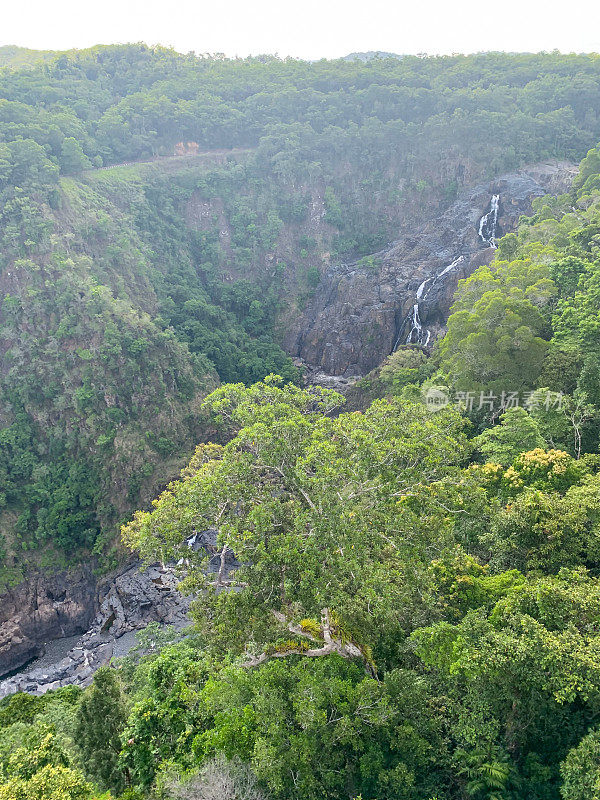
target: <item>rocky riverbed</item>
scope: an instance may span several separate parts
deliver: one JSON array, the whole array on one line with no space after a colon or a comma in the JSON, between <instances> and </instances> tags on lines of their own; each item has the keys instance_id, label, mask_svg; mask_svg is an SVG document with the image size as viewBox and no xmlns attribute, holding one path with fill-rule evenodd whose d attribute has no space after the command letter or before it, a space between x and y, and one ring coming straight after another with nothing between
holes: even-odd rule
<instances>
[{"instance_id":1,"label":"rocky riverbed","mask_svg":"<svg viewBox=\"0 0 600 800\"><path fill-rule=\"evenodd\" d=\"M151 621L182 628L189 624L188 613L190 600L177 590L178 578L173 568L155 564L143 569L135 562L109 580L101 583L94 597L95 615L88 630L82 635L62 637L45 642L33 640L31 652L40 655L23 670L0 681L0 698L18 691L23 691L38 694L67 685L87 685L98 667L109 662L113 657L125 655L135 642L135 632L145 628ZM66 596L64 600L55 600L57 617L65 617L65 611L60 609L61 603L70 603ZM72 619L66 630L71 630L78 622ZM54 628L50 626L46 628L46 635ZM45 630L38 625L38 632Z\"/></svg>"},{"instance_id":2,"label":"rocky riverbed","mask_svg":"<svg viewBox=\"0 0 600 800\"><path fill-rule=\"evenodd\" d=\"M96 581L90 569L81 568L48 576L39 574L0 597L1 620L0 651L4 679L0 681L0 698L21 691L38 694L68 685L86 686L92 679L94 672L113 658L125 655L135 643L135 634L152 622L178 629L186 628L191 623L188 614L192 598L181 593L178 586L185 563L184 559L177 565L153 564L145 567L138 561L126 564L114 573ZM206 571L226 576L239 565L233 552L217 546L217 532L214 528L196 533L187 540L183 548L207 557Z\"/></svg>"}]
</instances>

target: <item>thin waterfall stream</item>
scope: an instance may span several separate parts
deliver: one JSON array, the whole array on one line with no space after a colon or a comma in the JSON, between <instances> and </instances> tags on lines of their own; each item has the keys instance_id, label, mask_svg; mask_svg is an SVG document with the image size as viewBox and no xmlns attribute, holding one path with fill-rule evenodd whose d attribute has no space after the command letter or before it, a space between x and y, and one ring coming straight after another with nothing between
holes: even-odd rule
<instances>
[{"instance_id":1,"label":"thin waterfall stream","mask_svg":"<svg viewBox=\"0 0 600 800\"><path fill-rule=\"evenodd\" d=\"M410 317L410 328L404 344L416 344L427 347L431 338L431 331L423 326L420 316L420 304L427 296L439 280L441 278L452 270L460 263L464 260L464 256L459 256L439 273L424 280L417 289L415 299ZM393 352L399 346L402 335L402 330L394 345ZM404 324L403 329L407 326Z\"/></svg>"},{"instance_id":2,"label":"thin waterfall stream","mask_svg":"<svg viewBox=\"0 0 600 800\"><path fill-rule=\"evenodd\" d=\"M460 255L436 275L425 279L417 288L415 299L412 309L402 326L393 348L394 353L400 344L406 325L410 324L409 332L403 344L416 344L424 347L428 346L431 336L431 330L424 328L420 314L420 305L426 298L438 281L450 272L464 260L464 255ZM499 194L494 194L490 200L489 211L480 218L478 229L478 234L482 242L495 250L497 246L496 241L500 200Z\"/></svg>"},{"instance_id":3,"label":"thin waterfall stream","mask_svg":"<svg viewBox=\"0 0 600 800\"><path fill-rule=\"evenodd\" d=\"M490 202L490 211L481 217L479 225L478 233L482 241L495 249L497 245L496 244L497 223L499 210L499 194L494 194Z\"/></svg>"}]
</instances>

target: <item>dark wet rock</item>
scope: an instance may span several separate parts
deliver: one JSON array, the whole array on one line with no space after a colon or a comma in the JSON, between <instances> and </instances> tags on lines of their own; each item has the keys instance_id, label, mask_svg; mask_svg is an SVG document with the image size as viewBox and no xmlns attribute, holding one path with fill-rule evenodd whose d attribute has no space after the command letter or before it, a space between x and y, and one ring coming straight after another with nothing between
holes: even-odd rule
<instances>
[{"instance_id":1,"label":"dark wet rock","mask_svg":"<svg viewBox=\"0 0 600 800\"><path fill-rule=\"evenodd\" d=\"M0 681L0 698L19 691L38 694L67 685L85 686L92 680L94 672L113 658L125 654L134 642L133 632L143 629L152 621L182 629L191 624L188 615L191 599L177 589L180 578L180 567L185 568L184 558L179 565L164 565L157 563L143 568L139 562L128 564L115 573L97 582L91 572L82 573L88 582L87 600L89 607L79 618L79 625L86 624L88 630L74 643L69 639L69 649L54 662L36 666ZM239 564L231 548L223 549L217 542L217 530L212 528L195 534L186 541L190 551L208 557L206 571L214 574L221 570L224 580ZM40 576L23 585L21 595L27 598L42 581L47 581L47 590L43 597L53 595L57 604L56 614L65 616L72 603L70 593L74 585L66 580L66 573L49 578ZM52 638L50 631L59 630L57 639L67 627L57 628L45 626L31 632L46 638L31 639L30 652L35 656L43 650L44 644ZM14 607L14 603L3 608L7 616Z\"/></svg>"},{"instance_id":2,"label":"dark wet rock","mask_svg":"<svg viewBox=\"0 0 600 800\"><path fill-rule=\"evenodd\" d=\"M478 266L491 260L495 252L489 241L484 241L478 232L481 217L489 212L492 197L499 195L496 238L515 229L521 215L531 213L532 199L550 192L557 193L567 191L577 170L575 166L562 161L531 166L480 185L467 191L436 219L430 220L365 261L333 266L323 278L311 303L287 335L286 349L308 367L310 379L325 382L341 378L348 380L365 374L378 365L410 331L411 316L418 287L427 279L438 275L456 261L455 266L431 286L423 303L421 320L433 332L429 345L443 329L459 279L469 276Z\"/></svg>"},{"instance_id":3,"label":"dark wet rock","mask_svg":"<svg viewBox=\"0 0 600 800\"><path fill-rule=\"evenodd\" d=\"M130 631L138 629L153 621L169 624L184 623L190 602L177 590L178 578L173 568L155 564L141 570L138 564L133 564L109 582L101 585L98 592L98 612L91 629L110 634L115 639Z\"/></svg>"},{"instance_id":4,"label":"dark wet rock","mask_svg":"<svg viewBox=\"0 0 600 800\"><path fill-rule=\"evenodd\" d=\"M187 544L192 551L208 556L208 561L206 567L207 573L217 573L223 565L223 576L227 577L231 571L240 566L232 549L227 547L223 553L223 548L217 544L218 533L216 528L210 528L204 531L198 532L188 539Z\"/></svg>"},{"instance_id":5,"label":"dark wet rock","mask_svg":"<svg viewBox=\"0 0 600 800\"><path fill-rule=\"evenodd\" d=\"M83 633L90 625L95 613L96 581L89 567L82 567L72 570L59 572L52 575L35 575L25 582L4 592L0 597L0 675L17 669L42 653L44 642Z\"/></svg>"},{"instance_id":6,"label":"dark wet rock","mask_svg":"<svg viewBox=\"0 0 600 800\"><path fill-rule=\"evenodd\" d=\"M75 624L80 626L78 633L88 627L87 631L61 659L52 664L30 669L0 681L0 698L19 691L41 694L49 690L68 685L88 685L98 667L109 662L115 651L122 652L121 642L134 631L144 629L151 621L182 628L189 624L188 615L190 599L179 592L177 586L179 580L173 567L155 564L143 569L136 563L128 565L116 574L97 583L91 572L85 573L89 582L86 597L89 606L76 617L70 617L69 612L74 605L70 594L74 585L66 581L54 611L57 619L69 619L71 626L41 625L30 627L31 638L27 652L35 656L43 651L44 642L54 638L71 635ZM30 600L32 592L45 581L53 587L60 587L61 574L50 579L39 576L28 583L18 592L19 586L11 596ZM22 615L13 615L7 634L17 629L17 618L23 626L21 619L31 607L30 603ZM18 640L16 655L7 659L8 664L16 664L23 650ZM12 607L7 604L3 607L3 614L8 617ZM50 616L44 613L43 620ZM45 591L43 597L49 597Z\"/></svg>"}]
</instances>

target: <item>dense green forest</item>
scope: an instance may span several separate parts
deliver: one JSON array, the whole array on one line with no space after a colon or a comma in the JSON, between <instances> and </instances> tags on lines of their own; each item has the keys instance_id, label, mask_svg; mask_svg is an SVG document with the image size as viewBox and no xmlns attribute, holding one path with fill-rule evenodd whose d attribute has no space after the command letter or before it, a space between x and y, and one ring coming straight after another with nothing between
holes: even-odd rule
<instances>
[{"instance_id":1,"label":"dense green forest","mask_svg":"<svg viewBox=\"0 0 600 800\"><path fill-rule=\"evenodd\" d=\"M446 335L429 359L410 347L399 350L359 387L365 397L379 396L362 411L344 411L344 397L321 387L303 389L274 375L250 386L238 382L217 388L202 404L222 444L200 444L190 464L147 511L139 511L123 529L124 541L150 559L184 559L186 590L196 592L193 629L185 638L152 628L142 635L139 648L113 668L101 668L88 690L64 689L39 697L18 694L0 704L2 798L82 799L104 795L139 800L146 797L407 800L591 800L600 799L600 641L600 362L600 149L590 150L569 195L536 201L534 214L500 242L495 260L460 283ZM186 544L193 532L218 526L221 547L234 550L242 566L232 573L204 572L204 560ZM434 412L423 400L435 389L450 401Z\"/></svg>"},{"instance_id":2,"label":"dense green forest","mask_svg":"<svg viewBox=\"0 0 600 800\"><path fill-rule=\"evenodd\" d=\"M212 435L211 423L198 411L202 398L221 381L251 383L272 372L296 382L299 375L278 344L286 324L311 295L328 263L369 254L395 237L400 226L417 215L447 206L464 185L530 161L554 156L580 159L600 136L600 57L593 55L510 55L494 53L471 56L306 62L270 57L239 59L186 55L141 44L55 54L4 48L0 82L0 349L4 368L0 372L0 581L17 580L26 563L50 564L94 549L109 564L117 525L175 475L198 441ZM181 141L188 156L171 157Z\"/></svg>"},{"instance_id":3,"label":"dense green forest","mask_svg":"<svg viewBox=\"0 0 600 800\"><path fill-rule=\"evenodd\" d=\"M0 47L0 66L5 67L9 66L13 68L30 67L38 64L41 62L50 62L55 60L61 53L54 51L45 51L37 50L11 45L4 45Z\"/></svg>"},{"instance_id":4,"label":"dense green forest","mask_svg":"<svg viewBox=\"0 0 600 800\"><path fill-rule=\"evenodd\" d=\"M130 656L97 672L92 687L13 696L0 703L0 800L143 800L148 797L235 800L600 800L600 322L600 149L592 149L600 136L600 56L550 54L323 61L198 57L140 44L53 55L5 52L0 83L0 583L18 580L30 564L48 568L92 555L105 570L128 546L149 559L182 561L184 589L197 594L188 635L149 627ZM583 160L571 194L535 201L534 214L499 242L496 258L460 284L446 334L429 357L418 348L402 347L344 397L321 387L301 388L301 376L279 345L287 319L303 308L329 264L370 254L392 239L404 220L445 209L465 185L549 156ZM194 532L217 527L223 552L234 551L241 568L205 574L203 557L187 545ZM429 396L445 401L432 411Z\"/></svg>"}]
</instances>

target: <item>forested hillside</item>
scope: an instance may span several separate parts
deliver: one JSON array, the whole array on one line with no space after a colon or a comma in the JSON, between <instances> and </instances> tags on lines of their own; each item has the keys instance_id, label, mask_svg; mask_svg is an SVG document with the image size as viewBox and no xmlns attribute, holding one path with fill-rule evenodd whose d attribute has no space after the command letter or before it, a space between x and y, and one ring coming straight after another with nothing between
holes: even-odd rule
<instances>
[{"instance_id":1,"label":"forested hillside","mask_svg":"<svg viewBox=\"0 0 600 800\"><path fill-rule=\"evenodd\" d=\"M561 54L380 58L311 63L273 58L230 60L131 45L71 53L0 69L0 551L3 581L16 582L28 568L50 569L85 558L106 571L129 547L146 559L178 565L192 600L193 628L179 632L150 625L129 657L100 669L87 689L55 682L44 695L18 693L0 702L0 800L144 800L151 797L240 800L600 800L600 472L600 150L600 58ZM535 200L533 214L499 242L494 259L460 283L445 335L433 349L402 344L345 397L319 386L302 387L301 375L280 346L287 323L306 305L330 263L364 259L420 219L433 219L477 180L552 157L584 160L570 194ZM199 546L202 531L218 536L216 550Z\"/></svg>"},{"instance_id":2,"label":"forested hillside","mask_svg":"<svg viewBox=\"0 0 600 800\"><path fill-rule=\"evenodd\" d=\"M36 65L42 62L48 62L53 61L61 54L55 51L44 51L11 45L0 46L0 67L4 67L9 66L15 68L28 67Z\"/></svg>"},{"instance_id":3,"label":"forested hillside","mask_svg":"<svg viewBox=\"0 0 600 800\"><path fill-rule=\"evenodd\" d=\"M600 796L600 669L598 633L600 622L600 381L599 358L600 151L593 148L585 158L571 195L537 201L534 215L499 243L496 259L461 283L446 335L430 358L410 347L400 349L355 391L380 395L362 412L344 412L344 397L321 387L301 389L273 375L247 388L241 383L221 386L204 401L203 409L225 444L200 444L189 466L147 512L138 512L123 530L124 540L149 559L181 560L187 590L198 592L193 608L195 627L184 639L150 628L137 651L114 668L101 668L89 689L64 688L41 697L17 694L0 705L2 797L91 798L102 792L129 799L160 795L189 798L432 800L597 800ZM195 533L213 527L219 530L218 566L205 574L206 554L189 546ZM221 565L232 550L242 566L231 573Z\"/></svg>"},{"instance_id":4,"label":"forested hillside","mask_svg":"<svg viewBox=\"0 0 600 800\"><path fill-rule=\"evenodd\" d=\"M487 54L467 57L385 59L309 63L270 57L242 60L181 55L165 49L130 44L56 55L53 60L0 70L0 349L1 547L5 578L17 579L23 561L53 562L62 548L106 551L122 518L173 476L194 443L210 433L197 409L200 398L221 380L251 383L272 371L297 381L297 373L278 345L287 322L308 301L328 263L373 252L418 218L445 207L465 185L528 161L550 157L580 158L600 135L600 62L597 56ZM114 168L112 163L151 162Z\"/></svg>"}]
</instances>

